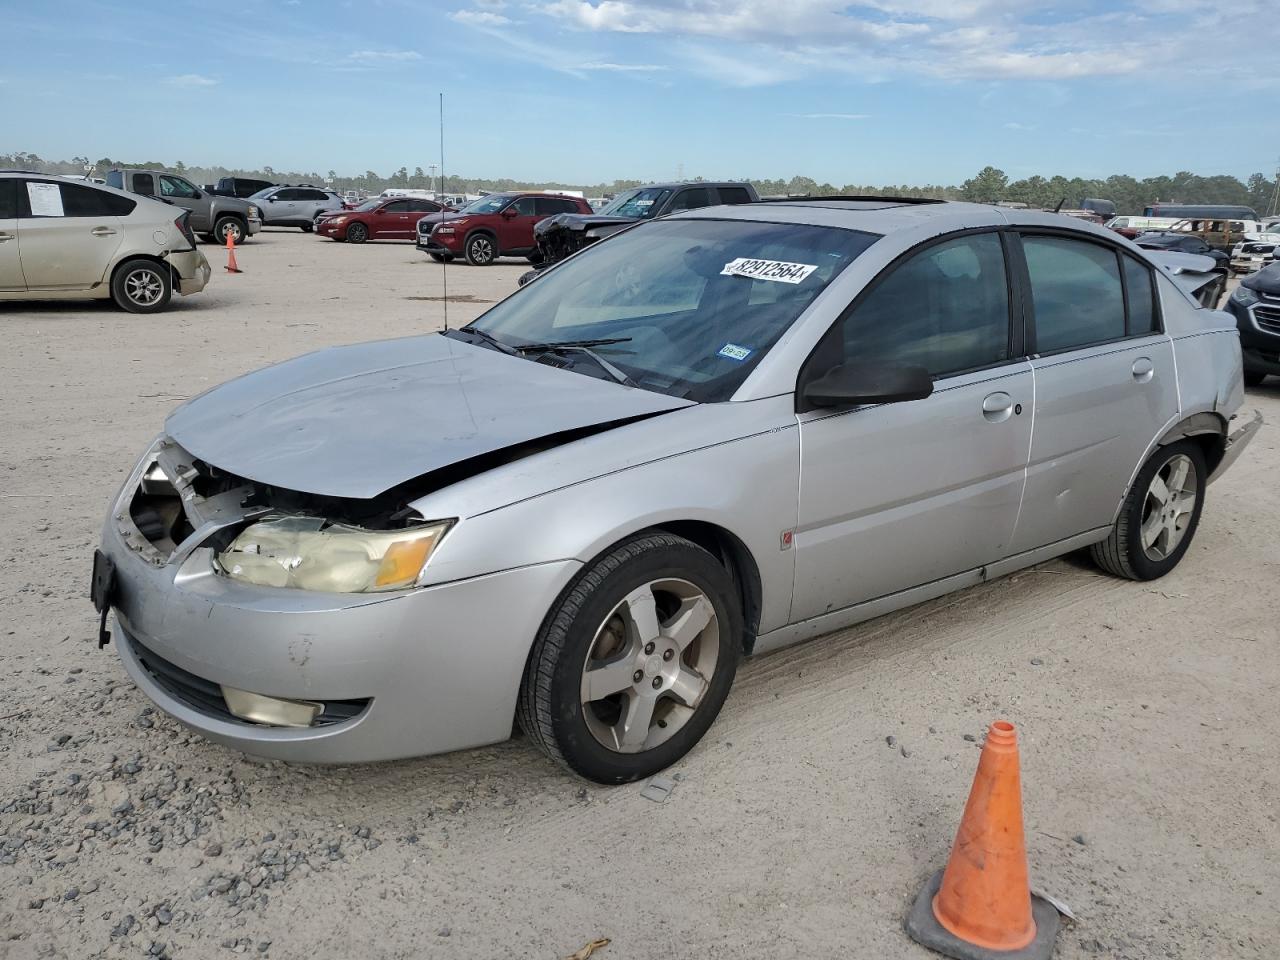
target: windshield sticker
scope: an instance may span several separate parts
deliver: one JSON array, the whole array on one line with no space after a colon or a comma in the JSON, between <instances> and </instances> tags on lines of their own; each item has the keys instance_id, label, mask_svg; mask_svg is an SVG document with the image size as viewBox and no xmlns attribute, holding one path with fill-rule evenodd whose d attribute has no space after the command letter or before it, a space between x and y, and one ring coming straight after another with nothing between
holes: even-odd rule
<instances>
[{"instance_id":1,"label":"windshield sticker","mask_svg":"<svg viewBox=\"0 0 1280 960\"><path fill-rule=\"evenodd\" d=\"M53 183L29 182L27 187L31 216L36 217L62 217L64 213L59 185Z\"/></svg>"},{"instance_id":2,"label":"windshield sticker","mask_svg":"<svg viewBox=\"0 0 1280 960\"><path fill-rule=\"evenodd\" d=\"M718 355L739 362L745 360L753 351L749 348L730 343L727 343L718 351Z\"/></svg>"},{"instance_id":3,"label":"windshield sticker","mask_svg":"<svg viewBox=\"0 0 1280 960\"><path fill-rule=\"evenodd\" d=\"M817 265L745 258L738 258L726 264L721 275L736 276L794 284L799 284L817 269Z\"/></svg>"},{"instance_id":4,"label":"windshield sticker","mask_svg":"<svg viewBox=\"0 0 1280 960\"><path fill-rule=\"evenodd\" d=\"M638 199L633 201L636 206L647 207L653 205L654 201L651 199Z\"/></svg>"}]
</instances>

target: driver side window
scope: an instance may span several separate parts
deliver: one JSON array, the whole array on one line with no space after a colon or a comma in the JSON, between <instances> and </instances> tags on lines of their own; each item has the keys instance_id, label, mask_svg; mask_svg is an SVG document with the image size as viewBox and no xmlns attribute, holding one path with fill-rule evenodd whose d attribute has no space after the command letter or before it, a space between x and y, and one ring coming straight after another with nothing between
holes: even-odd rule
<instances>
[{"instance_id":1,"label":"driver side window","mask_svg":"<svg viewBox=\"0 0 1280 960\"><path fill-rule=\"evenodd\" d=\"M176 178L168 176L160 176L161 195L168 197L194 198L195 192L193 188L185 182Z\"/></svg>"},{"instance_id":2,"label":"driver side window","mask_svg":"<svg viewBox=\"0 0 1280 960\"><path fill-rule=\"evenodd\" d=\"M512 205L518 215L523 216L531 216L535 215L536 205L536 199L532 197L524 197L519 199Z\"/></svg>"},{"instance_id":3,"label":"driver side window","mask_svg":"<svg viewBox=\"0 0 1280 960\"><path fill-rule=\"evenodd\" d=\"M936 377L995 364L1009 359L1010 310L1003 247L998 233L968 235L929 246L893 268L841 323L843 357L835 362L920 365Z\"/></svg>"}]
</instances>

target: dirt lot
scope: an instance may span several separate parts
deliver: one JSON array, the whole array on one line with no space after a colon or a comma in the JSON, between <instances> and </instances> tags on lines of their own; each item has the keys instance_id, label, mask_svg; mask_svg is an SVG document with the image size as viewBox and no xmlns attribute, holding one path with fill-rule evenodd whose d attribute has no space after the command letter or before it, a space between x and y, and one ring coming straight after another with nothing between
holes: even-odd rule
<instances>
[{"instance_id":1,"label":"dirt lot","mask_svg":"<svg viewBox=\"0 0 1280 960\"><path fill-rule=\"evenodd\" d=\"M406 244L349 247L290 232L266 232L239 252L243 276L223 275L221 250L205 248L218 271L208 291L155 318L134 318L103 304L0 305L0 632L0 957L221 957L241 953L282 958L563 957L599 936L613 939L599 958L927 958L900 930L916 889L946 858L988 722L1004 716L1020 725L1029 852L1034 885L1068 902L1079 918L1059 935L1058 958L1274 958L1280 954L1280 725L1275 588L1280 570L1280 434L1270 425L1209 497L1197 539L1177 572L1146 586L1110 579L1071 557L747 664L717 725L677 769L682 778L665 805L641 798L639 786L599 789L554 768L520 739L474 752L360 768L301 768L247 758L197 738L148 706L109 650L97 652L87 589L89 559L108 500L167 412L183 399L238 373L321 346L432 330L441 326L441 269ZM450 322L466 321L511 290L524 263L449 268ZM1249 395L1272 424L1280 423L1280 380Z\"/></svg>"}]
</instances>

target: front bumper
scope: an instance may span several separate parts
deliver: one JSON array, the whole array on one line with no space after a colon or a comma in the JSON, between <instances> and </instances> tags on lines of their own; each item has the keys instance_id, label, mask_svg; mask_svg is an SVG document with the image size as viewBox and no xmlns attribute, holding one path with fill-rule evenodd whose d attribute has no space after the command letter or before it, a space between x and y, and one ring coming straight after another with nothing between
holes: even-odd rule
<instances>
[{"instance_id":1,"label":"front bumper","mask_svg":"<svg viewBox=\"0 0 1280 960\"><path fill-rule=\"evenodd\" d=\"M174 287L177 292L184 296L201 292L206 287L211 275L211 267L206 257L199 250L170 252L167 259L177 275Z\"/></svg>"},{"instance_id":2,"label":"front bumper","mask_svg":"<svg viewBox=\"0 0 1280 960\"><path fill-rule=\"evenodd\" d=\"M1246 307L1231 297L1227 302L1227 309L1235 319L1239 333L1244 367L1247 372L1261 372L1271 375L1280 375L1280 298L1272 298Z\"/></svg>"},{"instance_id":3,"label":"front bumper","mask_svg":"<svg viewBox=\"0 0 1280 960\"><path fill-rule=\"evenodd\" d=\"M441 235L435 233L425 236L419 232L416 244L417 248L425 252L449 256L458 256L463 248L463 238L461 234Z\"/></svg>"},{"instance_id":4,"label":"front bumper","mask_svg":"<svg viewBox=\"0 0 1280 960\"><path fill-rule=\"evenodd\" d=\"M249 218L247 221L247 236L251 237L262 230L263 226L263 221L259 218Z\"/></svg>"},{"instance_id":5,"label":"front bumper","mask_svg":"<svg viewBox=\"0 0 1280 960\"><path fill-rule=\"evenodd\" d=\"M580 567L578 560L555 561L395 594L345 595L260 587L232 580L214 571L212 549L199 547L177 563L144 555L117 506L105 526L100 550L115 564L115 581L110 600L117 622L115 649L132 680L164 711L206 738L251 754L299 762L344 763L383 760L445 752L504 740L510 736L519 688L529 649L548 608ZM266 726L232 717L220 699L221 685L271 697L323 703L328 721L305 727ZM186 695L171 680L175 671L196 694Z\"/></svg>"}]
</instances>

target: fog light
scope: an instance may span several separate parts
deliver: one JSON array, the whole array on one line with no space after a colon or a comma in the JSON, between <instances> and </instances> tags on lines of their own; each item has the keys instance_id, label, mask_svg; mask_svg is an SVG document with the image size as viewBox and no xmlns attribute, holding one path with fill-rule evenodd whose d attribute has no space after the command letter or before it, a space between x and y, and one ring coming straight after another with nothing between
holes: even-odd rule
<instances>
[{"instance_id":1,"label":"fog light","mask_svg":"<svg viewBox=\"0 0 1280 960\"><path fill-rule=\"evenodd\" d=\"M323 709L323 703L273 698L225 686L220 688L230 713L242 719L266 725L293 727L309 727Z\"/></svg>"}]
</instances>

